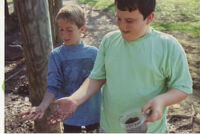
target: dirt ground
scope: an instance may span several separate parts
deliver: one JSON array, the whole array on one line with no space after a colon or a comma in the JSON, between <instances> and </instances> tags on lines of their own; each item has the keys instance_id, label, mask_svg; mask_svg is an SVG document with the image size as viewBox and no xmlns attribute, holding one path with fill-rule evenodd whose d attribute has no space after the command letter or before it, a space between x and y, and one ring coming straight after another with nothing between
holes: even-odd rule
<instances>
[{"instance_id":1,"label":"dirt ground","mask_svg":"<svg viewBox=\"0 0 200 134\"><path fill-rule=\"evenodd\" d=\"M194 91L192 95L191 95L185 100L178 104L169 107L168 116L167 116L169 131L171 133L179 133L177 132L186 133L200 133L200 71L200 38L193 38L186 34L181 33L171 32L181 43L186 51L189 63L191 75L192 75L194 86L193 85ZM30 108L31 104L29 101L29 94L28 90L29 86L26 74L26 69L24 61L24 58L12 61L5 61L5 133L29 133L33 132L33 121L27 121L23 123L20 123L18 115L21 111ZM118 28L114 25L115 21L112 14L96 9L86 5L82 5L86 12L87 16L87 30L84 36L83 35L83 40L86 44L91 45L98 47L100 43L103 36L108 32ZM14 37L12 41L20 43L21 41L19 37L20 33L17 29L11 32L13 34L7 34L5 38ZM8 6L12 9L12 4Z\"/></svg>"}]
</instances>

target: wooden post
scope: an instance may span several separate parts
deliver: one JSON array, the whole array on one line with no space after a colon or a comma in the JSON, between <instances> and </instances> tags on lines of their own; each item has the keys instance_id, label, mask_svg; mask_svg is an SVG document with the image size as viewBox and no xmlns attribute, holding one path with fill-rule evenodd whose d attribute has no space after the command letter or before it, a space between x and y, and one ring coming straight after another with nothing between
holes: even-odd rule
<instances>
[{"instance_id":1,"label":"wooden post","mask_svg":"<svg viewBox=\"0 0 200 134\"><path fill-rule=\"evenodd\" d=\"M59 30L55 20L55 18L58 12L62 6L63 5L62 0L48 0L49 6L50 18L51 22L52 36L53 40L53 44L54 48L60 45L61 45L62 41L63 42L59 35Z\"/></svg>"},{"instance_id":2,"label":"wooden post","mask_svg":"<svg viewBox=\"0 0 200 134\"><path fill-rule=\"evenodd\" d=\"M27 74L29 82L30 88L29 86L30 99L33 107L34 106L38 106L42 100L43 97L47 86L46 78L47 74L48 60L48 56L53 47L52 42L51 30L50 21L49 17L48 4L47 0L14 0L14 2L17 12L18 19L19 21L22 38L22 41L24 49L25 61L27 70ZM55 108L51 106L46 112L46 113L43 119L35 121L34 128L34 132L41 133L45 133L49 132L61 133L60 124L53 125L48 125L46 119L47 115L52 112L52 110Z\"/></svg>"}]
</instances>

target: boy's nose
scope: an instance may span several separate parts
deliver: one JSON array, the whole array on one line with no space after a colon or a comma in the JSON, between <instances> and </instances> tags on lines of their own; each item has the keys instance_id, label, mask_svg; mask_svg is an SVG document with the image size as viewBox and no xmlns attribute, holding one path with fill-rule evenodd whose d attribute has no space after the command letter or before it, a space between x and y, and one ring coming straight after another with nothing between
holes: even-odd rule
<instances>
[{"instance_id":1,"label":"boy's nose","mask_svg":"<svg viewBox=\"0 0 200 134\"><path fill-rule=\"evenodd\" d=\"M121 23L120 28L122 29L120 30L127 31L128 30L127 27L126 23Z\"/></svg>"},{"instance_id":2,"label":"boy's nose","mask_svg":"<svg viewBox=\"0 0 200 134\"><path fill-rule=\"evenodd\" d=\"M70 35L66 32L64 32L60 35L63 37L68 37Z\"/></svg>"}]
</instances>

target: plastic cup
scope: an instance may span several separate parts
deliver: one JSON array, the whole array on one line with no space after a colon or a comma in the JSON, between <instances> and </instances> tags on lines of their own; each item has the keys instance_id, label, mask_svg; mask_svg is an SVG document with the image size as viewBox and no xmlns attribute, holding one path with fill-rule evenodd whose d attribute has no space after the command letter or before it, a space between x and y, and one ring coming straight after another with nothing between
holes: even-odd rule
<instances>
[{"instance_id":1,"label":"plastic cup","mask_svg":"<svg viewBox=\"0 0 200 134\"><path fill-rule=\"evenodd\" d=\"M120 118L120 123L121 127L125 129L128 133L146 133L148 128L147 127L146 123L143 122L146 120L146 116L142 114L140 110L136 109L132 109L134 110L131 110L127 112L124 113Z\"/></svg>"}]
</instances>

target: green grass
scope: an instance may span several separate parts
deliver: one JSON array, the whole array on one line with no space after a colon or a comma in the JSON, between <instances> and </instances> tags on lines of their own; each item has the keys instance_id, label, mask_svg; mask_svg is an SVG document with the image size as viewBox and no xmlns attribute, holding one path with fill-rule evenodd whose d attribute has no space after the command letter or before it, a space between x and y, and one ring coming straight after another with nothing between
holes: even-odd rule
<instances>
[{"instance_id":1,"label":"green grass","mask_svg":"<svg viewBox=\"0 0 200 134\"><path fill-rule=\"evenodd\" d=\"M4 92L5 89L5 85L3 81L2 85L2 89Z\"/></svg>"},{"instance_id":2,"label":"green grass","mask_svg":"<svg viewBox=\"0 0 200 134\"><path fill-rule=\"evenodd\" d=\"M152 26L156 29L163 31L176 31L190 34L194 37L200 37L200 0L157 0L157 5L155 13L155 18L152 24Z\"/></svg>"},{"instance_id":3,"label":"green grass","mask_svg":"<svg viewBox=\"0 0 200 134\"><path fill-rule=\"evenodd\" d=\"M152 27L153 27L158 30L165 31L176 31L190 34L194 37L200 37L200 0L157 0L157 2L154 21L152 23ZM108 11L114 12L115 10L114 4L114 0L77 0L80 2L88 4L96 8Z\"/></svg>"},{"instance_id":4,"label":"green grass","mask_svg":"<svg viewBox=\"0 0 200 134\"><path fill-rule=\"evenodd\" d=\"M13 2L13 0L6 0L8 3Z\"/></svg>"}]
</instances>

